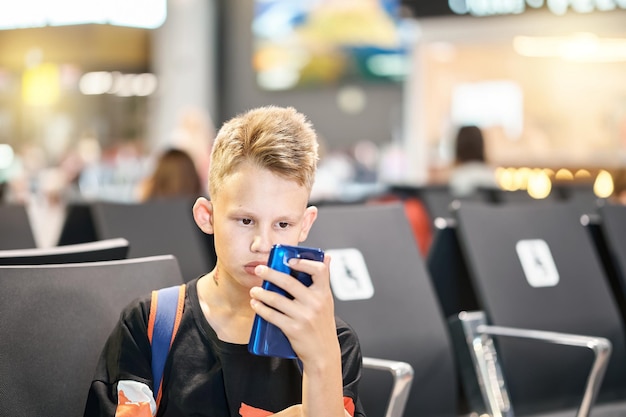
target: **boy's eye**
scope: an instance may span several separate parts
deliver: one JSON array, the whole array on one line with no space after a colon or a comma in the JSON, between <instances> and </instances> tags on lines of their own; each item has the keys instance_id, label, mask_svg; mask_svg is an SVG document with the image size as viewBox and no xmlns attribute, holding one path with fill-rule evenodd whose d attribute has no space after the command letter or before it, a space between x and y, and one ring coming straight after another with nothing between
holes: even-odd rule
<instances>
[{"instance_id":1,"label":"boy's eye","mask_svg":"<svg viewBox=\"0 0 626 417\"><path fill-rule=\"evenodd\" d=\"M289 225L289 223L287 222L279 222L278 225L280 228L284 229L288 227Z\"/></svg>"},{"instance_id":2,"label":"boy's eye","mask_svg":"<svg viewBox=\"0 0 626 417\"><path fill-rule=\"evenodd\" d=\"M241 219L242 224L246 225L250 225L252 222L252 220L251 219L243 218L245 219Z\"/></svg>"}]
</instances>

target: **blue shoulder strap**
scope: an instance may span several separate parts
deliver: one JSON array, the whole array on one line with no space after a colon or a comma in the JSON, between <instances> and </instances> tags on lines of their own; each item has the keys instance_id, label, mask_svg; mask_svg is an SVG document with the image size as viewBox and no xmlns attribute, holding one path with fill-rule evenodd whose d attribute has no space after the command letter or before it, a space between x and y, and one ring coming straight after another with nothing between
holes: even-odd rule
<instances>
[{"instance_id":1,"label":"blue shoulder strap","mask_svg":"<svg viewBox=\"0 0 626 417\"><path fill-rule=\"evenodd\" d=\"M158 408L161 397L163 373L165 364L170 347L173 341L181 319L184 305L185 288L185 284L175 286L153 291L152 296L148 326L148 336L151 344L152 356L153 392L156 402Z\"/></svg>"}]
</instances>

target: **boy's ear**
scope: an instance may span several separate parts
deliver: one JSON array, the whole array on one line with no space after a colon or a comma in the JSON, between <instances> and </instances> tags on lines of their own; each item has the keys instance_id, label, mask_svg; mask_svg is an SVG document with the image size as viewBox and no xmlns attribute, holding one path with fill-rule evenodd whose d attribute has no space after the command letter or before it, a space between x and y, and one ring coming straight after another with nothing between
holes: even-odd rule
<instances>
[{"instance_id":1,"label":"boy's ear","mask_svg":"<svg viewBox=\"0 0 626 417\"><path fill-rule=\"evenodd\" d=\"M307 237L310 230L313 224L317 217L318 211L317 207L313 206L306 207L306 209L304 214L302 228L300 231L299 242L303 242Z\"/></svg>"},{"instance_id":2,"label":"boy's ear","mask_svg":"<svg viewBox=\"0 0 626 417\"><path fill-rule=\"evenodd\" d=\"M209 234L213 234L214 230L213 225L213 209L212 202L204 197L200 197L195 201L193 208L193 216L196 224L204 233Z\"/></svg>"}]
</instances>

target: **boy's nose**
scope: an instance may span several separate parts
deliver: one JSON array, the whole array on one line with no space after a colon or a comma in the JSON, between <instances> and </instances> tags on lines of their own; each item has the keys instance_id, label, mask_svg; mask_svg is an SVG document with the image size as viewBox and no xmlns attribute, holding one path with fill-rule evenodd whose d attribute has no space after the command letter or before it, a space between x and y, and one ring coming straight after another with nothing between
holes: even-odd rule
<instances>
[{"instance_id":1,"label":"boy's nose","mask_svg":"<svg viewBox=\"0 0 626 417\"><path fill-rule=\"evenodd\" d=\"M273 243L271 238L270 238L269 234L265 233L257 233L253 240L250 248L252 252L265 253L269 253L271 249Z\"/></svg>"}]
</instances>

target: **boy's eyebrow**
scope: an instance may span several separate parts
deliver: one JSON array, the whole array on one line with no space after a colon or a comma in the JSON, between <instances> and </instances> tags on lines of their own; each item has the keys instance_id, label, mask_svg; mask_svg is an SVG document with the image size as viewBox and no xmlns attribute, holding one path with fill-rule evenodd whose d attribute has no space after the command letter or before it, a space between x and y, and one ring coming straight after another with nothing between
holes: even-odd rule
<instances>
[{"instance_id":1,"label":"boy's eyebrow","mask_svg":"<svg viewBox=\"0 0 626 417\"><path fill-rule=\"evenodd\" d=\"M258 216L251 211L247 209L243 208L239 208L231 210L227 214L228 216L235 217L240 217L257 218ZM295 222L299 219L298 215L292 214L284 214L275 218L274 221L282 221Z\"/></svg>"},{"instance_id":2,"label":"boy's eyebrow","mask_svg":"<svg viewBox=\"0 0 626 417\"><path fill-rule=\"evenodd\" d=\"M232 209L227 212L227 215L231 216L244 217L255 217L253 213L250 210L242 208L235 208L237 209Z\"/></svg>"}]
</instances>

